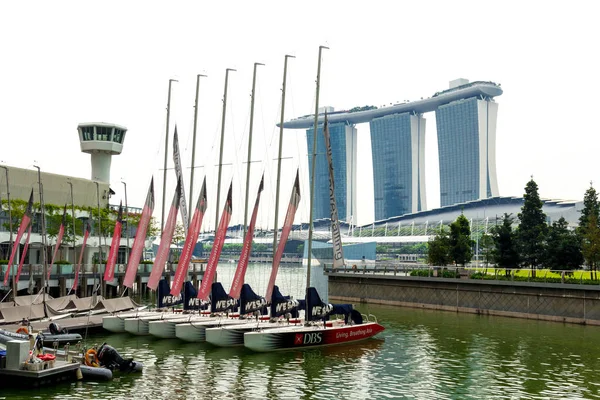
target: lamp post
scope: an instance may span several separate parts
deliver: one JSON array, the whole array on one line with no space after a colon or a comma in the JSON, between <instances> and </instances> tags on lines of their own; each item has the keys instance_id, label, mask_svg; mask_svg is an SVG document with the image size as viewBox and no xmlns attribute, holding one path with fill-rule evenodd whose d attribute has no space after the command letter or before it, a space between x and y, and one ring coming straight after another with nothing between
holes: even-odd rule
<instances>
[{"instance_id":1,"label":"lamp post","mask_svg":"<svg viewBox=\"0 0 600 400\"><path fill-rule=\"evenodd\" d=\"M72 232L73 238L72 236L73 248L73 265L77 264L76 263L76 234L75 225L74 202L73 189L73 185L69 178L67 182L70 186L71 203L72 217ZM83 248L82 246L82 250L83 252Z\"/></svg>"},{"instance_id":2,"label":"lamp post","mask_svg":"<svg viewBox=\"0 0 600 400\"><path fill-rule=\"evenodd\" d=\"M125 253L125 262L126 266L128 264L129 248L129 221L127 195L127 186L125 181L121 181L121 182L124 186L125 201L125 205L126 211L125 209L127 225L126 226L126 241L127 249Z\"/></svg>"},{"instance_id":3,"label":"lamp post","mask_svg":"<svg viewBox=\"0 0 600 400\"><path fill-rule=\"evenodd\" d=\"M7 199L9 218L9 232L10 236L9 243L9 255L12 251L13 241L13 230L12 223L11 204L10 200L9 181L9 174L8 167L4 166L0 166L0 168L4 168L6 175L6 181ZM6 268L11 268L12 275L13 291L13 297L16 297L16 283L14 277L14 272L9 264Z\"/></svg>"},{"instance_id":4,"label":"lamp post","mask_svg":"<svg viewBox=\"0 0 600 400\"><path fill-rule=\"evenodd\" d=\"M101 228L100 207L99 186L99 185L98 181L94 181L95 184L97 189L97 198L98 220L98 236L99 256L98 265L99 267L102 263L102 259L103 259L102 255L101 240ZM96 272L94 272L94 288L95 290L96 280Z\"/></svg>"},{"instance_id":5,"label":"lamp post","mask_svg":"<svg viewBox=\"0 0 600 400\"><path fill-rule=\"evenodd\" d=\"M45 212L43 198L43 188L41 180L41 171L39 166L33 165L38 171L38 181L40 201L41 225L42 245L43 263L42 284L43 298L43 302L45 305L46 295L46 277L47 273L46 246L46 239L45 216Z\"/></svg>"}]
</instances>

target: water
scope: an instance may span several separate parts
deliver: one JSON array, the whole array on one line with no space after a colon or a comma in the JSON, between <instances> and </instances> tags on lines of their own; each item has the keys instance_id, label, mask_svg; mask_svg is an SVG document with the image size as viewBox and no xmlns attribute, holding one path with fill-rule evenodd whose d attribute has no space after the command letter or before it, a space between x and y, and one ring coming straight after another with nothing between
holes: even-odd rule
<instances>
[{"instance_id":1,"label":"water","mask_svg":"<svg viewBox=\"0 0 600 400\"><path fill-rule=\"evenodd\" d=\"M384 399L399 398L422 399L466 399L470 398L555 399L600 398L600 327L569 325L556 323L382 306L358 306L361 311L375 314L387 330L374 339L348 346L263 354L253 353L243 348L221 349L205 344L189 344L174 340L164 340L121 334L115 335L97 334L88 338L90 344L107 341L123 354L129 354L145 364L144 374L123 376L111 382L102 383L80 382L34 391L0 391L0 398L21 399L41 398L72 399L138 399L194 399L299 399ZM302 272L300 268L282 267L279 274L284 280L301 282ZM249 273L265 279L261 266L250 266ZM220 267L220 278L225 282L226 270L236 265ZM301 293L303 282L297 286Z\"/></svg>"}]
</instances>

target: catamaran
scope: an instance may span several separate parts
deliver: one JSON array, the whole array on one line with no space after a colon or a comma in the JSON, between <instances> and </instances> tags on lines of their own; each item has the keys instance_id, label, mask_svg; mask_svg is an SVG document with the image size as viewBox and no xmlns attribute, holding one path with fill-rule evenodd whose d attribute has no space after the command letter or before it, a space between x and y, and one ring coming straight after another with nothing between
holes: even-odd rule
<instances>
[{"instance_id":1,"label":"catamaran","mask_svg":"<svg viewBox=\"0 0 600 400\"><path fill-rule=\"evenodd\" d=\"M332 305L322 302L315 288L310 286L311 250L313 227L313 207L318 124L318 106L321 58L321 50L326 47L322 46L319 49L319 57L317 77L317 86L312 164L310 211L310 224L309 235L307 281L305 320L304 326L295 326L273 329L258 329L244 334L244 346L255 351L264 352L270 351L332 345L359 341L372 337L385 329L375 321L364 320L362 315L349 304ZM341 237L339 227L334 187L334 179L330 144L327 121L327 115L325 114L323 127L329 170L331 225L332 235L334 268L344 264ZM334 323L327 323L330 315L344 315L343 322L339 320Z\"/></svg>"}]
</instances>

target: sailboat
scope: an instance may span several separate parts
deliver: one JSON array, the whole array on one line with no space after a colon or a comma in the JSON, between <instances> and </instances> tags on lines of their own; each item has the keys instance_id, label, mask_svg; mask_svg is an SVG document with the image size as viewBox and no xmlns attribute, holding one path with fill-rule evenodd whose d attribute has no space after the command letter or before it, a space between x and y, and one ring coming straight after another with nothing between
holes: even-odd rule
<instances>
[{"instance_id":1,"label":"sailboat","mask_svg":"<svg viewBox=\"0 0 600 400\"><path fill-rule=\"evenodd\" d=\"M308 260L305 322L304 326L294 326L272 329L259 329L244 334L244 346L252 350L261 352L333 345L354 342L370 338L384 330L384 327L375 321L364 321L362 315L349 304L343 304L335 305L323 303L314 287L310 287L310 276L311 246L313 225L312 216L314 192L316 147L316 140L318 129L318 98L320 78L321 50L326 47L322 46L319 49L319 58L317 78L317 86L312 163L310 214L310 222ZM341 250L341 238L337 216L337 208L334 190L333 170L327 120L326 114L323 125L323 132L327 149L329 169L330 197L331 218L334 259L343 264L343 254ZM332 323L326 323L330 315L344 315L344 321L339 320Z\"/></svg>"}]
</instances>

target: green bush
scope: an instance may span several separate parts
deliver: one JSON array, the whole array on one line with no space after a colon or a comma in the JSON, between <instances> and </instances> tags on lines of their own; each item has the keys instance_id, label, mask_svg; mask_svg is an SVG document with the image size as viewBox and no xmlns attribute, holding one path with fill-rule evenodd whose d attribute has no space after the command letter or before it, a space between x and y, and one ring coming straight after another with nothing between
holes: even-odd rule
<instances>
[{"instance_id":1,"label":"green bush","mask_svg":"<svg viewBox=\"0 0 600 400\"><path fill-rule=\"evenodd\" d=\"M0 259L0 265L6 265L8 264L8 260L6 260L2 259L1 261Z\"/></svg>"},{"instance_id":2,"label":"green bush","mask_svg":"<svg viewBox=\"0 0 600 400\"><path fill-rule=\"evenodd\" d=\"M54 265L68 265L72 264L71 262L64 260L58 260L60 261L56 261L55 260Z\"/></svg>"},{"instance_id":3,"label":"green bush","mask_svg":"<svg viewBox=\"0 0 600 400\"><path fill-rule=\"evenodd\" d=\"M431 276L430 275L430 270L426 269L416 269L411 271L410 276L427 277Z\"/></svg>"},{"instance_id":4,"label":"green bush","mask_svg":"<svg viewBox=\"0 0 600 400\"><path fill-rule=\"evenodd\" d=\"M141 264L145 264L143 265L149 264L153 264L153 261L151 260L144 260L139 263Z\"/></svg>"}]
</instances>

